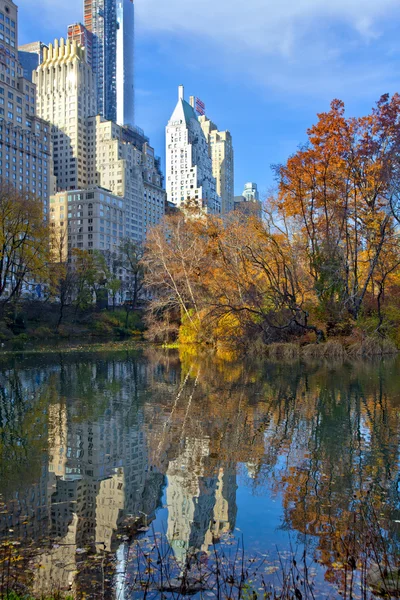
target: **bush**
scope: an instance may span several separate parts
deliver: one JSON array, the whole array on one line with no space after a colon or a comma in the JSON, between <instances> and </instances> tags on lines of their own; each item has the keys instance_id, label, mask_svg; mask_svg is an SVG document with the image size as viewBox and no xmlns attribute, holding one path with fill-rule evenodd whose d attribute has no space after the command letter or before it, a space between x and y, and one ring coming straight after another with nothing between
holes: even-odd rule
<instances>
[{"instance_id":1,"label":"bush","mask_svg":"<svg viewBox=\"0 0 400 600\"><path fill-rule=\"evenodd\" d=\"M112 335L114 330L112 325L104 320L105 319L97 319L99 320L95 320L91 326L92 333L95 335L103 336Z\"/></svg>"},{"instance_id":2,"label":"bush","mask_svg":"<svg viewBox=\"0 0 400 600\"><path fill-rule=\"evenodd\" d=\"M27 334L22 333L16 337L12 340L12 346L13 350L23 350L26 344L29 340L29 338Z\"/></svg>"},{"instance_id":3,"label":"bush","mask_svg":"<svg viewBox=\"0 0 400 600\"><path fill-rule=\"evenodd\" d=\"M32 331L32 337L40 339L46 339L54 336L54 331L53 331L48 327L45 326L41 326Z\"/></svg>"}]
</instances>

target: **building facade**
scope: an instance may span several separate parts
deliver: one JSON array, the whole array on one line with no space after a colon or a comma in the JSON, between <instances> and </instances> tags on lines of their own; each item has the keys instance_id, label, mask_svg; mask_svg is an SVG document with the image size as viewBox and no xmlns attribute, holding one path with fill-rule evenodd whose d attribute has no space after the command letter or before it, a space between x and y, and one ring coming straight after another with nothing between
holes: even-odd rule
<instances>
[{"instance_id":1,"label":"building facade","mask_svg":"<svg viewBox=\"0 0 400 600\"><path fill-rule=\"evenodd\" d=\"M54 190L54 182L52 174L51 143L51 134L49 124L42 119L36 116L36 94L34 84L23 76L23 69L18 56L18 8L11 0L0 0L0 177L4 182L13 184L19 191L27 190L36 196L42 203L45 218L47 218L49 196Z\"/></svg>"},{"instance_id":2,"label":"building facade","mask_svg":"<svg viewBox=\"0 0 400 600\"><path fill-rule=\"evenodd\" d=\"M95 79L91 68L86 61L85 50L74 41L60 39L49 45L49 49L44 49L43 61L34 73L33 78L37 88L37 114L51 123L52 127L53 159L58 191L79 189L84 188L92 183L88 177L88 167L86 155L88 150L87 127L86 119L97 113L95 89Z\"/></svg>"},{"instance_id":3,"label":"building facade","mask_svg":"<svg viewBox=\"0 0 400 600\"><path fill-rule=\"evenodd\" d=\"M96 187L83 190L71 190L57 193L50 198L50 222L63 246L60 250L63 260L67 260L69 253L73 248L89 250L93 249L117 253L120 243L126 236L125 225L126 214L124 198L112 194L107 190Z\"/></svg>"},{"instance_id":4,"label":"building facade","mask_svg":"<svg viewBox=\"0 0 400 600\"><path fill-rule=\"evenodd\" d=\"M221 199L221 213L224 214L234 209L234 153L232 141L232 137L229 131L219 131L217 126L209 119L204 115L198 116L198 118L207 141L212 162L213 175L216 180L216 190Z\"/></svg>"},{"instance_id":5,"label":"building facade","mask_svg":"<svg viewBox=\"0 0 400 600\"><path fill-rule=\"evenodd\" d=\"M196 205L205 212L216 213L221 213L221 202L216 190L216 181L213 175L212 163L206 138L193 107L184 98L184 87L179 85L178 101L166 128L166 188L168 201L179 207L184 206L188 203Z\"/></svg>"},{"instance_id":6,"label":"building facade","mask_svg":"<svg viewBox=\"0 0 400 600\"><path fill-rule=\"evenodd\" d=\"M122 125L127 124L133 125L134 121L134 7L133 0L84 0L84 25L88 31L92 33L92 66L96 75L97 87L97 99L99 112L105 119L115 121Z\"/></svg>"}]
</instances>

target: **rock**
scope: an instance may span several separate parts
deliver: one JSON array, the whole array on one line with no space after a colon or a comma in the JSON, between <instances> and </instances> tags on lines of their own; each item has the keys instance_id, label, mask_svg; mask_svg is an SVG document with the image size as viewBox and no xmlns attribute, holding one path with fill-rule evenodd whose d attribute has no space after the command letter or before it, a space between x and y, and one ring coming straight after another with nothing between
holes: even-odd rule
<instances>
[{"instance_id":1,"label":"rock","mask_svg":"<svg viewBox=\"0 0 400 600\"><path fill-rule=\"evenodd\" d=\"M367 573L367 584L375 594L386 595L390 595L393 597L400 597L400 567L392 566L379 566L378 564L374 564L369 569Z\"/></svg>"}]
</instances>

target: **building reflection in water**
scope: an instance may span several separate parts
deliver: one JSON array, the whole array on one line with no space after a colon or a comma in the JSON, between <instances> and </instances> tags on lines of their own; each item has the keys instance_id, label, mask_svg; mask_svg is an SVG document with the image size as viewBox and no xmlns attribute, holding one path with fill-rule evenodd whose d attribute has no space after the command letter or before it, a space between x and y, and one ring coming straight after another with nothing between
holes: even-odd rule
<instances>
[{"instance_id":1,"label":"building reflection in water","mask_svg":"<svg viewBox=\"0 0 400 600\"><path fill-rule=\"evenodd\" d=\"M0 516L0 532L3 538L8 535L11 528L15 537L40 541L48 539L36 561L41 567L35 571L34 592L40 596L56 589L70 589L78 595L82 590L78 581L83 559L89 553L93 555L115 554L115 584L123 596L127 546L120 538L125 526L135 518L149 526L161 504L165 486L168 509L167 535L178 561L183 564L188 552L207 552L213 542L234 526L236 511L236 477L234 468L217 464L211 471L205 464L209 458L211 445L209 436L196 437L181 430L182 410L191 391L181 386L179 373L174 369L146 361L116 361L111 360L49 367L41 376L40 387L51 390L41 414L44 421L42 437L46 439L46 461L41 467L40 476L31 483L18 481L18 492L3 493L8 512ZM26 380L21 398L29 389L33 398L36 387ZM171 407L178 407L171 419ZM25 377L22 370L18 375L20 381Z\"/></svg>"},{"instance_id":2,"label":"building reflection in water","mask_svg":"<svg viewBox=\"0 0 400 600\"><path fill-rule=\"evenodd\" d=\"M210 441L206 439L186 438L181 452L174 460L170 462L167 470L168 484L167 492L168 520L167 538L174 552L176 558L181 567L185 564L188 553L207 552L212 544L219 539L222 534L228 532L234 528L234 521L236 514L236 475L233 469L229 472L221 468L212 476L205 476L204 459L210 454Z\"/></svg>"}]
</instances>

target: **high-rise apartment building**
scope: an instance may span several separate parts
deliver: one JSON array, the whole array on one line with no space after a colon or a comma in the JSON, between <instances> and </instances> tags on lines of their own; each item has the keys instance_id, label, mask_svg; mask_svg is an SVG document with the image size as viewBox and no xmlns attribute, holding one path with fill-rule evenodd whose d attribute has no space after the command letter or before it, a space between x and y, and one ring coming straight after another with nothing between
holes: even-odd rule
<instances>
[{"instance_id":1,"label":"high-rise apartment building","mask_svg":"<svg viewBox=\"0 0 400 600\"><path fill-rule=\"evenodd\" d=\"M92 64L97 80L97 96L99 113L108 120L115 121L122 125L127 124L133 125L134 121L134 9L133 0L84 0L84 26L93 34L93 43Z\"/></svg>"},{"instance_id":2,"label":"high-rise apartment building","mask_svg":"<svg viewBox=\"0 0 400 600\"><path fill-rule=\"evenodd\" d=\"M166 127L166 188L168 201L179 207L188 202L198 204L199 208L207 212L216 213L221 213L221 202L216 190L216 181L213 175L212 163L206 138L193 107L184 98L184 86L179 86L178 102Z\"/></svg>"},{"instance_id":3,"label":"high-rise apartment building","mask_svg":"<svg viewBox=\"0 0 400 600\"><path fill-rule=\"evenodd\" d=\"M54 163L58 194L52 197L52 223L62 232L67 231L68 247L73 248L115 250L123 236L139 242L144 239L149 227L160 221L165 211L165 195L159 159L154 156L154 151L144 133L137 128L123 127L96 114L95 76L87 62L85 50L74 41L59 40L45 50L43 62L36 70L34 78L37 83L38 112L51 122ZM107 223L106 210L99 218L104 223L95 223L94 207L97 201L88 199L88 193L96 199L104 195L111 199L111 210L115 201L119 212L123 211L123 230L114 228L116 221ZM65 206L65 197L70 203L68 210Z\"/></svg>"},{"instance_id":4,"label":"high-rise apartment building","mask_svg":"<svg viewBox=\"0 0 400 600\"><path fill-rule=\"evenodd\" d=\"M43 43L38 41L19 46L18 51L19 60L23 68L23 75L25 79L32 81L32 75L33 71L37 69L38 65L43 62L43 50L48 47Z\"/></svg>"},{"instance_id":5,"label":"high-rise apartment building","mask_svg":"<svg viewBox=\"0 0 400 600\"><path fill-rule=\"evenodd\" d=\"M93 36L91 32L85 26L80 23L76 23L68 26L68 38L71 42L76 41L78 45L84 47L86 51L86 60L89 65L92 66L93 60Z\"/></svg>"},{"instance_id":6,"label":"high-rise apartment building","mask_svg":"<svg viewBox=\"0 0 400 600\"><path fill-rule=\"evenodd\" d=\"M60 245L55 248L56 260L62 259L66 260L70 251L74 248L89 250L93 249L113 252L117 252L120 244L126 235L125 223L126 219L125 199L114 195L102 188L95 187L85 190L74 190L59 192L50 198L50 223L58 235Z\"/></svg>"},{"instance_id":7,"label":"high-rise apartment building","mask_svg":"<svg viewBox=\"0 0 400 600\"><path fill-rule=\"evenodd\" d=\"M40 118L36 116L36 101L35 86L27 79L23 77L23 69L18 56L18 9L12 0L0 0L0 178L4 181L13 185L21 191L28 190L42 201L45 218L48 210L48 199L53 190L50 129L49 124Z\"/></svg>"},{"instance_id":8,"label":"high-rise apartment building","mask_svg":"<svg viewBox=\"0 0 400 600\"><path fill-rule=\"evenodd\" d=\"M34 75L34 80L37 86L37 111L40 116L50 122L52 126L54 173L57 179L57 190L79 189L87 187L91 183L88 177L88 161L85 155L88 149L87 130L87 117L96 115L97 111L95 89L95 79L91 68L86 61L85 50L74 41L60 39L49 45L49 49L44 49L43 61L38 67Z\"/></svg>"},{"instance_id":9,"label":"high-rise apartment building","mask_svg":"<svg viewBox=\"0 0 400 600\"><path fill-rule=\"evenodd\" d=\"M219 131L217 126L209 119L205 116L201 114L198 118L207 141L212 162L213 175L216 180L216 190L221 199L221 213L224 214L234 209L234 152L232 142L232 137L229 131ZM192 96L190 104L194 107L194 99Z\"/></svg>"}]
</instances>

